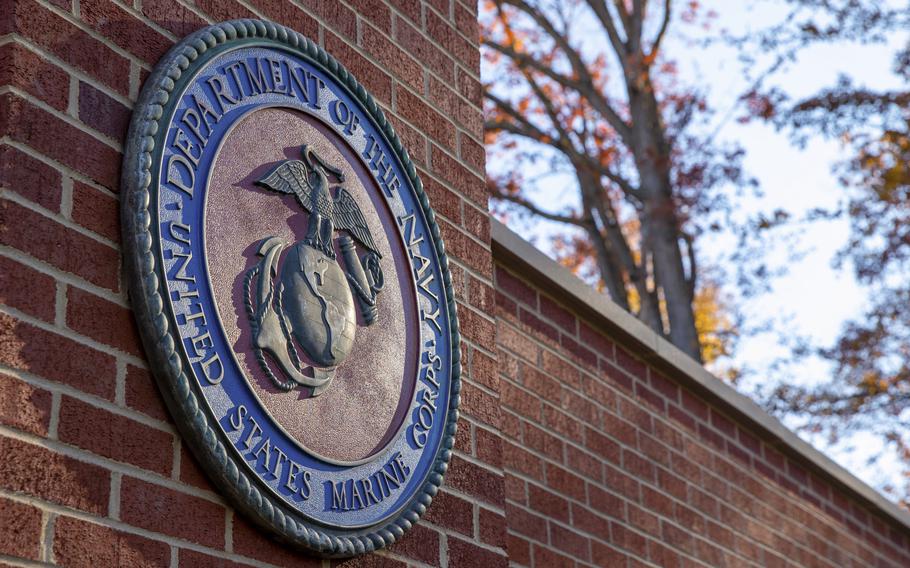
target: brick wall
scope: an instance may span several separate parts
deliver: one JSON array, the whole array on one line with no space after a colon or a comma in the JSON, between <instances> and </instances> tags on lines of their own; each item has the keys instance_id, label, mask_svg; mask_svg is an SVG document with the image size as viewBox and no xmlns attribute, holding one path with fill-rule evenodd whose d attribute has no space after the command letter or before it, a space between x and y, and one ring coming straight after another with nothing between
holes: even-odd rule
<instances>
[{"instance_id":1,"label":"brick wall","mask_svg":"<svg viewBox=\"0 0 910 568\"><path fill-rule=\"evenodd\" d=\"M641 355L651 349L607 332L607 326L592 317L594 310L574 311L559 303L525 267L497 264L495 273L497 328L509 558L516 565L542 567L587 565L610 566L738 566L825 567L910 566L910 530L888 518L767 435L701 393L686 379L659 361L643 362Z\"/></svg>"},{"instance_id":2,"label":"brick wall","mask_svg":"<svg viewBox=\"0 0 910 568\"><path fill-rule=\"evenodd\" d=\"M133 322L121 273L118 185L122 149L130 111L152 66L176 40L211 22L256 16L283 23L316 40L352 71L380 102L416 164L439 217L455 280L464 345L463 413L455 455L444 488L423 522L389 551L343 564L347 566L505 566L504 500L494 334L490 228L485 187L475 2L459 0L306 0L293 2L277 0L0 0L0 564L33 561L62 565L129 566L330 565L276 545L228 507L185 450L151 378Z\"/></svg>"}]
</instances>

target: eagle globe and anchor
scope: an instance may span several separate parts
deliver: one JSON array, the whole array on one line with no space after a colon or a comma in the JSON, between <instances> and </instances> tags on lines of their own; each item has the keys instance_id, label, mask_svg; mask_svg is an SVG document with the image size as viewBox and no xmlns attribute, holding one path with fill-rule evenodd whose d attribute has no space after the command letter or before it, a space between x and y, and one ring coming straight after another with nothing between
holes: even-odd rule
<instances>
[{"instance_id":1,"label":"eagle globe and anchor","mask_svg":"<svg viewBox=\"0 0 910 568\"><path fill-rule=\"evenodd\" d=\"M344 173L329 164L308 145L301 148L302 160L284 160L254 183L269 190L294 196L298 204L310 213L305 238L292 244L273 236L261 240L256 254L262 259L247 271L244 282L244 299L252 333L252 347L262 369L278 389L288 392L297 388L309 390L311 396L318 396L330 385L336 369L351 352L358 323L355 300L359 306L364 326L373 324L377 317L376 301L384 282L379 252L358 204L349 191L339 185L333 199L329 176L344 184ZM343 231L337 242L341 263L335 249L335 231ZM283 377L278 376L268 361L273 363ZM357 244L365 251L359 254Z\"/></svg>"}]
</instances>

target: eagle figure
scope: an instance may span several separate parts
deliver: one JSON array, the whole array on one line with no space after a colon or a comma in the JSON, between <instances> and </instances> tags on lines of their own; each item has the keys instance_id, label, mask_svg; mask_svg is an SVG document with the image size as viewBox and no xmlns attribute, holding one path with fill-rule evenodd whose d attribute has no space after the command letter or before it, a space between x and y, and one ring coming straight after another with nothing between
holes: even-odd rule
<instances>
[{"instance_id":1,"label":"eagle figure","mask_svg":"<svg viewBox=\"0 0 910 568\"><path fill-rule=\"evenodd\" d=\"M347 230L355 240L381 258L362 212L352 195L343 187L339 187L336 198L332 198L327 174L334 176L340 184L344 182L344 175L340 170L328 164L308 145L303 145L302 150L302 160L287 160L279 163L272 171L254 183L268 189L281 193L294 195L298 203L311 214L306 237L303 242L312 246L334 260L336 256L332 242L334 229Z\"/></svg>"}]
</instances>

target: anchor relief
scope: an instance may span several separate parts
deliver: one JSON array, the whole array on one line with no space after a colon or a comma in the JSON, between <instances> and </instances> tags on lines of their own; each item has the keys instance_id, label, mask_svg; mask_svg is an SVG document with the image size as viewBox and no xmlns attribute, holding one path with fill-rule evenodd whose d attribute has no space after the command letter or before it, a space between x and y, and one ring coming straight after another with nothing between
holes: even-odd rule
<instances>
[{"instance_id":1,"label":"anchor relief","mask_svg":"<svg viewBox=\"0 0 910 568\"><path fill-rule=\"evenodd\" d=\"M278 193L294 195L297 202L310 213L305 238L292 244L273 236L262 240L257 251L260 261L247 271L244 283L244 298L251 326L253 349L263 370L277 388L286 391L301 388L309 389L312 396L320 395L331 383L337 366L343 362L352 349L357 325L357 307L364 325L371 325L377 318L376 301L384 283L379 252L359 206L349 191L339 185L333 198L329 175L340 184L344 182L343 172L329 164L307 145L302 147L302 160L284 160L255 184ZM335 231L343 232L337 240L337 256Z\"/></svg>"}]
</instances>

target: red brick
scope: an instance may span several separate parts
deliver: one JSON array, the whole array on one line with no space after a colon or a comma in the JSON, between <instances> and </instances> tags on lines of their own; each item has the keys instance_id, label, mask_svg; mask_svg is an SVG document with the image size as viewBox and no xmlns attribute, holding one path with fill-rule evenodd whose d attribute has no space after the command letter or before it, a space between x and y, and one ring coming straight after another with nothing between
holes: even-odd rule
<instances>
[{"instance_id":1,"label":"red brick","mask_svg":"<svg viewBox=\"0 0 910 568\"><path fill-rule=\"evenodd\" d=\"M21 0L2 7L7 16L2 23L2 33L20 33L73 66L100 80L122 94L128 94L129 86L129 64L128 60L62 18L34 2L27 0ZM80 49L72 49L73 45L78 45Z\"/></svg>"},{"instance_id":2,"label":"red brick","mask_svg":"<svg viewBox=\"0 0 910 568\"><path fill-rule=\"evenodd\" d=\"M451 0L424 0L425 4L435 9L435 10L443 15L443 17L448 18L450 10L450 6Z\"/></svg>"},{"instance_id":3,"label":"red brick","mask_svg":"<svg viewBox=\"0 0 910 568\"><path fill-rule=\"evenodd\" d=\"M486 152L483 145L463 134L459 135L459 156L468 166L478 172L485 172L486 158ZM471 210L476 212L479 217L488 218L489 214L485 211L475 210ZM484 240L488 240L489 236L489 229L484 233L475 233ZM466 127L472 129L468 131L473 132L473 127ZM475 116L471 108L471 116ZM473 228L471 232L475 232Z\"/></svg>"},{"instance_id":4,"label":"red brick","mask_svg":"<svg viewBox=\"0 0 910 568\"><path fill-rule=\"evenodd\" d=\"M617 346L616 351L616 359L619 366L632 375L640 379L645 380L647 379L647 367L643 362L636 358L624 348Z\"/></svg>"},{"instance_id":5,"label":"red brick","mask_svg":"<svg viewBox=\"0 0 910 568\"><path fill-rule=\"evenodd\" d=\"M620 399L620 407L621 415L639 429L649 433L653 432L654 415L645 408L633 402L626 399Z\"/></svg>"},{"instance_id":6,"label":"red brick","mask_svg":"<svg viewBox=\"0 0 910 568\"><path fill-rule=\"evenodd\" d=\"M467 382L463 382L461 392L461 402L459 410L468 416L471 416L493 427L499 427L500 419L500 407L498 398Z\"/></svg>"},{"instance_id":7,"label":"red brick","mask_svg":"<svg viewBox=\"0 0 910 568\"><path fill-rule=\"evenodd\" d=\"M501 507L504 501L504 483L501 475L466 461L456 456L452 458L445 482L452 487L484 501L494 506Z\"/></svg>"},{"instance_id":8,"label":"red brick","mask_svg":"<svg viewBox=\"0 0 910 568\"><path fill-rule=\"evenodd\" d=\"M623 468L634 477L641 480L651 482L656 482L656 469L654 463L642 456L636 453L627 450L623 450L622 457Z\"/></svg>"},{"instance_id":9,"label":"red brick","mask_svg":"<svg viewBox=\"0 0 910 568\"><path fill-rule=\"evenodd\" d=\"M533 366L520 363L520 376L522 385L529 390L537 394L540 398L552 400L558 397L561 390L561 385L557 380L539 370Z\"/></svg>"},{"instance_id":10,"label":"red brick","mask_svg":"<svg viewBox=\"0 0 910 568\"><path fill-rule=\"evenodd\" d=\"M573 559L551 550L535 544L533 548L534 562L534 566L545 566L548 568L574 568L576 565Z\"/></svg>"},{"instance_id":11,"label":"red brick","mask_svg":"<svg viewBox=\"0 0 910 568\"><path fill-rule=\"evenodd\" d=\"M572 334L576 334L576 324L577 320L575 316L570 312L545 295L541 295L539 299L540 303L540 310L542 315L558 325L558 326Z\"/></svg>"},{"instance_id":12,"label":"red brick","mask_svg":"<svg viewBox=\"0 0 910 568\"><path fill-rule=\"evenodd\" d=\"M455 1L454 12L454 19L456 27L461 33L468 37L471 42L477 43L479 39L479 29L476 14Z\"/></svg>"},{"instance_id":13,"label":"red brick","mask_svg":"<svg viewBox=\"0 0 910 568\"><path fill-rule=\"evenodd\" d=\"M457 430L455 436L455 441L454 446L456 450L469 455L473 455L472 444L473 436L472 431L473 429L471 423L463 419L459 419L457 425Z\"/></svg>"},{"instance_id":14,"label":"red brick","mask_svg":"<svg viewBox=\"0 0 910 568\"><path fill-rule=\"evenodd\" d=\"M498 363L497 359L477 349L471 349L471 376L472 380L496 392L499 391Z\"/></svg>"},{"instance_id":15,"label":"red brick","mask_svg":"<svg viewBox=\"0 0 910 568\"><path fill-rule=\"evenodd\" d=\"M537 308L537 291L531 286L501 266L496 266L496 288L503 291L510 296L536 310Z\"/></svg>"},{"instance_id":16,"label":"red brick","mask_svg":"<svg viewBox=\"0 0 910 568\"><path fill-rule=\"evenodd\" d=\"M520 566L531 566L531 544L525 539L509 533L508 538L507 550L510 562Z\"/></svg>"},{"instance_id":17,"label":"red brick","mask_svg":"<svg viewBox=\"0 0 910 568\"><path fill-rule=\"evenodd\" d=\"M488 193L485 182L476 174L470 171L457 160L448 155L434 144L431 148L431 158L432 170L450 184L465 197L480 207L487 207Z\"/></svg>"},{"instance_id":18,"label":"red brick","mask_svg":"<svg viewBox=\"0 0 910 568\"><path fill-rule=\"evenodd\" d=\"M177 566L191 568L237 568L251 566L255 566L255 563L241 563L231 560L187 549L180 549L178 555L178 562Z\"/></svg>"},{"instance_id":19,"label":"red brick","mask_svg":"<svg viewBox=\"0 0 910 568\"><path fill-rule=\"evenodd\" d=\"M61 188L62 176L57 170L9 145L0 145L0 185L24 197L45 208L59 213L61 201Z\"/></svg>"},{"instance_id":20,"label":"red brick","mask_svg":"<svg viewBox=\"0 0 910 568\"><path fill-rule=\"evenodd\" d=\"M528 501L527 492L527 483L523 480L507 472L506 471L505 480L506 499L511 502L524 505L527 505Z\"/></svg>"},{"instance_id":21,"label":"red brick","mask_svg":"<svg viewBox=\"0 0 910 568\"><path fill-rule=\"evenodd\" d=\"M114 460L131 464L166 476L170 474L173 457L173 436L168 433L149 427L128 418L110 412L64 395L60 412L59 437L61 441Z\"/></svg>"},{"instance_id":22,"label":"red brick","mask_svg":"<svg viewBox=\"0 0 910 568\"><path fill-rule=\"evenodd\" d=\"M38 375L53 381L64 383L89 393L113 400L116 369L114 357L77 343L62 336L36 328L26 323L17 321L9 315L0 314L0 362L12 368Z\"/></svg>"},{"instance_id":23,"label":"red brick","mask_svg":"<svg viewBox=\"0 0 910 568\"><path fill-rule=\"evenodd\" d=\"M371 94L377 100L387 104L391 104L392 78L384 71L355 51L346 40L342 39L330 32L325 33L325 49L341 62Z\"/></svg>"},{"instance_id":24,"label":"red brick","mask_svg":"<svg viewBox=\"0 0 910 568\"><path fill-rule=\"evenodd\" d=\"M647 557L647 541L643 536L618 523L611 521L610 523L611 531L613 536L612 543L637 555L643 557Z\"/></svg>"},{"instance_id":25,"label":"red brick","mask_svg":"<svg viewBox=\"0 0 910 568\"><path fill-rule=\"evenodd\" d=\"M113 303L93 294L74 287L69 287L67 294L67 325L75 331L98 341L134 355L141 356L143 352L131 310Z\"/></svg>"},{"instance_id":26,"label":"red brick","mask_svg":"<svg viewBox=\"0 0 910 568\"><path fill-rule=\"evenodd\" d=\"M599 515L587 508L574 503L571 504L572 524L573 527L606 541L610 540L608 519Z\"/></svg>"},{"instance_id":27,"label":"red brick","mask_svg":"<svg viewBox=\"0 0 910 568\"><path fill-rule=\"evenodd\" d=\"M257 18L254 13L234 0L196 0L195 5L205 13L209 15L213 21L221 21L233 19L250 18Z\"/></svg>"},{"instance_id":28,"label":"red brick","mask_svg":"<svg viewBox=\"0 0 910 568\"><path fill-rule=\"evenodd\" d=\"M454 81L454 61L441 49L425 36L416 28L400 17L396 17L396 38L399 44L426 67L447 81Z\"/></svg>"},{"instance_id":29,"label":"red brick","mask_svg":"<svg viewBox=\"0 0 910 568\"><path fill-rule=\"evenodd\" d=\"M0 533L3 537L0 541L0 554L31 560L40 560L40 554L42 522L42 514L40 510L29 505L9 500L4 498L0 498Z\"/></svg>"},{"instance_id":30,"label":"red brick","mask_svg":"<svg viewBox=\"0 0 910 568\"><path fill-rule=\"evenodd\" d=\"M481 508L479 514L479 532L480 540L488 545L502 548L506 548L507 534L507 520L505 516L487 509Z\"/></svg>"},{"instance_id":31,"label":"red brick","mask_svg":"<svg viewBox=\"0 0 910 568\"><path fill-rule=\"evenodd\" d=\"M656 515L632 503L627 503L627 516L630 524L640 531L648 533L659 538L660 532L659 520Z\"/></svg>"},{"instance_id":32,"label":"red brick","mask_svg":"<svg viewBox=\"0 0 910 568\"><path fill-rule=\"evenodd\" d=\"M408 90L404 88L398 88L396 92L397 110L402 117L440 144L450 150L454 150L456 141L456 130L454 125L446 118Z\"/></svg>"},{"instance_id":33,"label":"red brick","mask_svg":"<svg viewBox=\"0 0 910 568\"><path fill-rule=\"evenodd\" d=\"M581 534L576 531L567 529L554 523L550 523L550 538L553 545L560 550L576 558L586 561L590 561L590 539Z\"/></svg>"},{"instance_id":34,"label":"red brick","mask_svg":"<svg viewBox=\"0 0 910 568\"><path fill-rule=\"evenodd\" d=\"M115 198L80 182L75 181L73 185L73 198L72 217L74 221L102 236L119 243L120 239L120 232L119 201Z\"/></svg>"},{"instance_id":35,"label":"red brick","mask_svg":"<svg viewBox=\"0 0 910 568\"><path fill-rule=\"evenodd\" d=\"M603 477L602 471L601 462L598 458L569 445L567 448L567 464L572 471L596 481L601 481Z\"/></svg>"},{"instance_id":36,"label":"red brick","mask_svg":"<svg viewBox=\"0 0 910 568\"><path fill-rule=\"evenodd\" d=\"M593 328L584 321L579 320L579 338L581 342L596 352L598 355L607 359L612 359L614 355L615 344L601 333Z\"/></svg>"},{"instance_id":37,"label":"red brick","mask_svg":"<svg viewBox=\"0 0 910 568\"><path fill-rule=\"evenodd\" d=\"M547 486L552 490L570 497L582 502L585 502L585 481L580 477L559 466L548 463L546 465L546 476Z\"/></svg>"},{"instance_id":38,"label":"red brick","mask_svg":"<svg viewBox=\"0 0 910 568\"><path fill-rule=\"evenodd\" d=\"M483 121L482 114L478 112L478 108L457 95L456 91L448 87L449 83L431 75L430 78L429 101L442 112L465 130L467 134L478 140L483 140ZM475 145L473 161L469 161L468 165L472 167L479 172L483 172L484 152L483 147L475 142L470 142ZM463 144L471 140L466 137L462 137Z\"/></svg>"},{"instance_id":39,"label":"red brick","mask_svg":"<svg viewBox=\"0 0 910 568\"><path fill-rule=\"evenodd\" d=\"M408 565L402 562L386 556L372 555L364 555L345 560L332 560L330 566L333 568L407 568Z\"/></svg>"},{"instance_id":40,"label":"red brick","mask_svg":"<svg viewBox=\"0 0 910 568\"><path fill-rule=\"evenodd\" d=\"M470 502L441 490L433 499L432 504L423 518L429 522L461 533L469 536L473 535L473 506Z\"/></svg>"},{"instance_id":41,"label":"red brick","mask_svg":"<svg viewBox=\"0 0 910 568\"><path fill-rule=\"evenodd\" d=\"M130 118L130 109L94 87L83 82L79 82L78 105L79 119L84 123L121 144L125 141Z\"/></svg>"},{"instance_id":42,"label":"red brick","mask_svg":"<svg viewBox=\"0 0 910 568\"><path fill-rule=\"evenodd\" d=\"M593 484L587 484L589 496L588 503L599 515L606 515L621 520L626 519L624 500L617 496L602 489L598 486Z\"/></svg>"},{"instance_id":43,"label":"red brick","mask_svg":"<svg viewBox=\"0 0 910 568\"><path fill-rule=\"evenodd\" d=\"M0 372L0 423L22 431L46 437L50 421L52 396L50 392L22 381Z\"/></svg>"},{"instance_id":44,"label":"red brick","mask_svg":"<svg viewBox=\"0 0 910 568\"><path fill-rule=\"evenodd\" d=\"M541 401L538 397L519 388L509 383L502 383L501 387L500 398L503 407L512 409L522 416L536 421L540 421L541 413Z\"/></svg>"},{"instance_id":45,"label":"red brick","mask_svg":"<svg viewBox=\"0 0 910 568\"><path fill-rule=\"evenodd\" d=\"M509 521L509 530L528 537L533 541L546 542L547 538L547 522L545 518L510 504L506 504L506 516Z\"/></svg>"},{"instance_id":46,"label":"red brick","mask_svg":"<svg viewBox=\"0 0 910 568\"><path fill-rule=\"evenodd\" d=\"M475 429L475 442L477 450L477 457L482 461L496 467L500 467L502 463L502 438L498 432L493 432L479 427Z\"/></svg>"},{"instance_id":47,"label":"red brick","mask_svg":"<svg viewBox=\"0 0 910 568\"><path fill-rule=\"evenodd\" d=\"M617 397L616 392L599 379L586 374L582 378L583 385L582 390L588 398L606 408L611 412L615 409Z\"/></svg>"},{"instance_id":48,"label":"red brick","mask_svg":"<svg viewBox=\"0 0 910 568\"><path fill-rule=\"evenodd\" d=\"M125 476L121 483L121 520L131 525L175 537L187 539L196 543L220 549L225 545L225 508L201 498L179 492L168 488ZM181 511L180 515L175 515L174 511Z\"/></svg>"},{"instance_id":49,"label":"red brick","mask_svg":"<svg viewBox=\"0 0 910 568\"><path fill-rule=\"evenodd\" d=\"M611 380L607 382L620 387L627 392L631 392L633 389L633 380L630 376L613 364L608 362L604 359L600 359L600 370Z\"/></svg>"},{"instance_id":50,"label":"red brick","mask_svg":"<svg viewBox=\"0 0 910 568\"><path fill-rule=\"evenodd\" d=\"M63 70L47 61L43 58L17 43L9 43L0 47L0 85L8 85L16 87L34 96L58 110L65 111L68 104L69 82L69 75Z\"/></svg>"},{"instance_id":51,"label":"red brick","mask_svg":"<svg viewBox=\"0 0 910 568\"><path fill-rule=\"evenodd\" d=\"M530 330L531 334L536 334L536 338L555 347L559 345L559 331L552 325L537 317L536 313L527 310L523 307L519 307L519 319L526 328Z\"/></svg>"},{"instance_id":52,"label":"red brick","mask_svg":"<svg viewBox=\"0 0 910 568\"><path fill-rule=\"evenodd\" d=\"M585 428L585 446L607 461L613 463L618 463L620 456L620 446L615 442L598 431L589 428Z\"/></svg>"},{"instance_id":53,"label":"red brick","mask_svg":"<svg viewBox=\"0 0 910 568\"><path fill-rule=\"evenodd\" d=\"M419 524L414 526L398 541L390 547L390 552L433 566L440 566L440 543L439 532Z\"/></svg>"},{"instance_id":54,"label":"red brick","mask_svg":"<svg viewBox=\"0 0 910 568\"><path fill-rule=\"evenodd\" d=\"M107 514L110 485L110 473L103 468L63 456L45 448L10 438L0 437L0 452L5 457L0 462L0 486L9 491L28 494L43 500L101 515Z\"/></svg>"},{"instance_id":55,"label":"red brick","mask_svg":"<svg viewBox=\"0 0 910 568\"><path fill-rule=\"evenodd\" d=\"M592 369L597 369L598 365L598 360L597 356L594 352L578 343L574 338L562 333L560 340L561 345L570 353L574 356L579 363L587 366Z\"/></svg>"},{"instance_id":56,"label":"red brick","mask_svg":"<svg viewBox=\"0 0 910 568\"><path fill-rule=\"evenodd\" d=\"M163 421L170 421L170 415L154 379L148 371L128 364L126 379L126 406L152 417Z\"/></svg>"},{"instance_id":57,"label":"red brick","mask_svg":"<svg viewBox=\"0 0 910 568\"><path fill-rule=\"evenodd\" d=\"M467 568L492 568L501 567L505 568L509 565L508 558L503 554L497 553L485 548L481 548L475 544L450 536L447 540L449 561L451 566L455 566Z\"/></svg>"},{"instance_id":58,"label":"red brick","mask_svg":"<svg viewBox=\"0 0 910 568\"><path fill-rule=\"evenodd\" d=\"M331 29L352 42L356 41L356 14L351 10L339 2L331 0L322 0L320 3L322 17L326 20L327 24Z\"/></svg>"},{"instance_id":59,"label":"red brick","mask_svg":"<svg viewBox=\"0 0 910 568\"><path fill-rule=\"evenodd\" d=\"M400 12L409 18L412 22L420 23L421 19L421 4L412 0L389 0L389 3L393 6Z\"/></svg>"},{"instance_id":60,"label":"red brick","mask_svg":"<svg viewBox=\"0 0 910 568\"><path fill-rule=\"evenodd\" d=\"M528 361L536 364L540 348L529 338L514 328L506 324L501 320L497 322L497 338L498 344L504 348L509 350Z\"/></svg>"},{"instance_id":61,"label":"red brick","mask_svg":"<svg viewBox=\"0 0 910 568\"><path fill-rule=\"evenodd\" d=\"M475 45L461 37L450 22L431 11L426 11L426 24L427 30L432 39L447 53L453 54L459 61L473 69L477 69L479 62L479 51Z\"/></svg>"},{"instance_id":62,"label":"red brick","mask_svg":"<svg viewBox=\"0 0 910 568\"><path fill-rule=\"evenodd\" d=\"M322 566L320 561L297 551L277 541L267 533L262 531L237 513L235 513L233 520L233 544L235 553L244 556L272 564L289 567L316 568ZM186 566L195 566L195 564L184 564Z\"/></svg>"},{"instance_id":63,"label":"red brick","mask_svg":"<svg viewBox=\"0 0 910 568\"><path fill-rule=\"evenodd\" d=\"M458 66L457 71L456 85L459 93L478 109L482 106L483 96L483 86L476 78L462 68Z\"/></svg>"},{"instance_id":64,"label":"red brick","mask_svg":"<svg viewBox=\"0 0 910 568\"><path fill-rule=\"evenodd\" d=\"M567 414L548 404L543 406L543 425L577 443L581 443L583 434L583 424Z\"/></svg>"},{"instance_id":65,"label":"red brick","mask_svg":"<svg viewBox=\"0 0 910 568\"><path fill-rule=\"evenodd\" d=\"M181 446L180 473L180 480L184 483L195 486L195 487L217 493L217 489L212 485L206 473L201 467L195 457L189 450L184 442Z\"/></svg>"},{"instance_id":66,"label":"red brick","mask_svg":"<svg viewBox=\"0 0 910 568\"><path fill-rule=\"evenodd\" d=\"M565 445L562 440L543 429L529 423L525 423L524 428L524 442L526 446L558 462L564 461L564 451Z\"/></svg>"},{"instance_id":67,"label":"red brick","mask_svg":"<svg viewBox=\"0 0 910 568\"><path fill-rule=\"evenodd\" d=\"M544 351L542 358L542 369L549 374L553 376L558 377L563 384L577 390L581 390L581 385L580 372L566 359L561 355L548 351Z\"/></svg>"},{"instance_id":68,"label":"red brick","mask_svg":"<svg viewBox=\"0 0 910 568\"><path fill-rule=\"evenodd\" d=\"M121 154L116 150L47 111L38 108L11 93L0 95L0 106L5 106L7 124L0 123L0 134L7 134L12 139L29 146L55 160L68 166L110 189L118 189Z\"/></svg>"},{"instance_id":69,"label":"red brick","mask_svg":"<svg viewBox=\"0 0 910 568\"><path fill-rule=\"evenodd\" d=\"M205 21L198 16L185 6L173 0L143 0L141 7L142 13L153 22L181 38L206 25Z\"/></svg>"},{"instance_id":70,"label":"red brick","mask_svg":"<svg viewBox=\"0 0 910 568\"><path fill-rule=\"evenodd\" d=\"M650 560L660 566L671 568L679 565L680 559L679 554L670 548L656 541L652 540L649 543L649 556Z\"/></svg>"},{"instance_id":71,"label":"red brick","mask_svg":"<svg viewBox=\"0 0 910 568\"><path fill-rule=\"evenodd\" d=\"M56 288L56 282L53 277L42 273L6 257L0 257L0 303L18 309L25 313L48 322L53 322L55 318Z\"/></svg>"},{"instance_id":72,"label":"red brick","mask_svg":"<svg viewBox=\"0 0 910 568\"><path fill-rule=\"evenodd\" d=\"M170 547L166 543L149 539L67 516L60 516L55 521L53 549L56 562L64 566L116 566L147 567L151 568L166 565L170 559Z\"/></svg>"},{"instance_id":73,"label":"red brick","mask_svg":"<svg viewBox=\"0 0 910 568\"><path fill-rule=\"evenodd\" d=\"M426 167L427 164L426 159L427 153L426 138L418 131L406 123L396 115L388 114L386 116L392 124L394 131L401 141L408 157L414 162L415 166L422 167ZM430 180L429 176L422 170L418 172L420 179L426 189L426 185ZM443 214L445 212L437 209L431 197L431 201L435 212Z\"/></svg>"},{"instance_id":74,"label":"red brick","mask_svg":"<svg viewBox=\"0 0 910 568\"><path fill-rule=\"evenodd\" d=\"M620 551L611 546L600 543L596 541L592 541L592 561L598 566L619 566L626 561L626 557Z\"/></svg>"},{"instance_id":75,"label":"red brick","mask_svg":"<svg viewBox=\"0 0 910 568\"><path fill-rule=\"evenodd\" d=\"M665 415L667 412L665 399L655 391L648 388L641 382L636 382L634 386L634 391L639 400L644 401L651 406L655 413L661 415Z\"/></svg>"},{"instance_id":76,"label":"red brick","mask_svg":"<svg viewBox=\"0 0 910 568\"><path fill-rule=\"evenodd\" d=\"M424 91L424 74L420 63L406 53L384 34L366 23L361 30L362 36L361 45L379 64L396 76L406 85L419 93ZM399 109L401 104L401 97L404 89L397 89ZM419 123L407 116L403 116L419 127L423 126Z\"/></svg>"},{"instance_id":77,"label":"red brick","mask_svg":"<svg viewBox=\"0 0 910 568\"><path fill-rule=\"evenodd\" d=\"M561 389L561 402L558 395L555 402L560 402L560 407L564 410L588 424L599 426L600 422L600 411L598 407L585 397L580 395L569 389Z\"/></svg>"},{"instance_id":78,"label":"red brick","mask_svg":"<svg viewBox=\"0 0 910 568\"><path fill-rule=\"evenodd\" d=\"M300 8L288 2L280 0L252 0L251 4L270 20L286 26L314 40L318 38L318 25L317 21Z\"/></svg>"},{"instance_id":79,"label":"red brick","mask_svg":"<svg viewBox=\"0 0 910 568\"><path fill-rule=\"evenodd\" d=\"M117 45L150 64L157 62L172 45L171 41L149 26L109 0L80 0L80 16L83 21Z\"/></svg>"},{"instance_id":80,"label":"red brick","mask_svg":"<svg viewBox=\"0 0 910 568\"><path fill-rule=\"evenodd\" d=\"M558 495L546 489L533 484L528 484L528 499L529 507L535 511L542 514L548 518L557 520L565 523L569 523L570 515L569 501L563 496Z\"/></svg>"}]
</instances>

